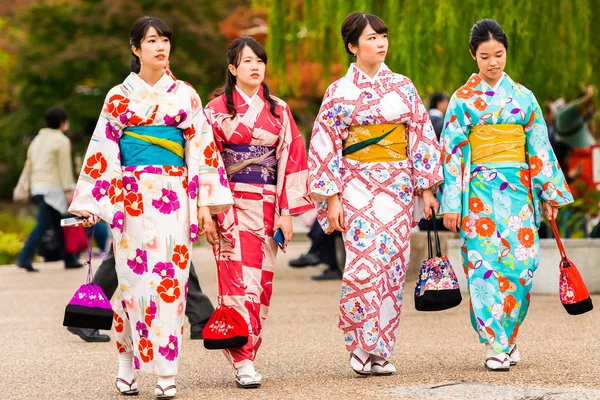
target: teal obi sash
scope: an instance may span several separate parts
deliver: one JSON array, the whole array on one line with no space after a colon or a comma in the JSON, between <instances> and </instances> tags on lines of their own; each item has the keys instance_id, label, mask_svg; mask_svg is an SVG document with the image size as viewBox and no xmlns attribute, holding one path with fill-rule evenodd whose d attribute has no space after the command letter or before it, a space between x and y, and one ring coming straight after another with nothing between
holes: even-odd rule
<instances>
[{"instance_id":1,"label":"teal obi sash","mask_svg":"<svg viewBox=\"0 0 600 400\"><path fill-rule=\"evenodd\" d=\"M185 141L182 130L178 128L170 126L132 126L123 130L123 134L119 142L121 161L122 166L162 165L167 166L184 166L184 151Z\"/></svg>"}]
</instances>

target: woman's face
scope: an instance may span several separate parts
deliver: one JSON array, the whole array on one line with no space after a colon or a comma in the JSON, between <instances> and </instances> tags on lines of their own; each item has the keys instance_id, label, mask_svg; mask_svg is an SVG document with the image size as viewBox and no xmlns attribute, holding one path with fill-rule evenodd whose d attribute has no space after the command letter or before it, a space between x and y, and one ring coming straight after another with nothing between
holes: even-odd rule
<instances>
[{"instance_id":1,"label":"woman's face","mask_svg":"<svg viewBox=\"0 0 600 400\"><path fill-rule=\"evenodd\" d=\"M371 64L381 63L385 61L385 57L388 49L388 44L387 33L378 34L370 25L367 25L361 34L358 41L358 47L351 44L349 46L350 51L356 54L357 62Z\"/></svg>"},{"instance_id":2,"label":"woman's face","mask_svg":"<svg viewBox=\"0 0 600 400\"><path fill-rule=\"evenodd\" d=\"M245 46L242 52L237 66L229 65L229 70L236 78L236 84L241 87L252 88L258 88L264 79L266 67L265 63L257 56L249 46Z\"/></svg>"},{"instance_id":3,"label":"woman's face","mask_svg":"<svg viewBox=\"0 0 600 400\"><path fill-rule=\"evenodd\" d=\"M471 51L472 57L476 60L479 68L479 73L487 82L497 82L501 76L506 64L506 50L503 44L495 40L491 39L480 44L474 56Z\"/></svg>"},{"instance_id":4,"label":"woman's face","mask_svg":"<svg viewBox=\"0 0 600 400\"><path fill-rule=\"evenodd\" d=\"M150 27L140 45L140 50L132 46L132 50L140 59L141 67L155 70L168 68L169 63L169 58L171 46L170 40L164 36L159 36L155 28L154 27Z\"/></svg>"}]
</instances>

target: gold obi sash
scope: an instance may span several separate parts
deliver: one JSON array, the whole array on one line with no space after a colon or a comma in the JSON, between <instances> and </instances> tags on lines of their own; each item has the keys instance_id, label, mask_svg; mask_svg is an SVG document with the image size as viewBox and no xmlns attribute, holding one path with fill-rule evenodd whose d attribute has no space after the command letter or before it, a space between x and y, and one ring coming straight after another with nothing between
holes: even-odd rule
<instances>
[{"instance_id":1,"label":"gold obi sash","mask_svg":"<svg viewBox=\"0 0 600 400\"><path fill-rule=\"evenodd\" d=\"M350 126L348 136L343 142L343 148L342 155L349 159L362 162L393 162L407 160L407 142L405 132L405 126L402 124L379 124L377 125L368 125Z\"/></svg>"},{"instance_id":2,"label":"gold obi sash","mask_svg":"<svg viewBox=\"0 0 600 400\"><path fill-rule=\"evenodd\" d=\"M493 125L472 126L468 139L471 146L471 164L479 164L501 162L515 162L526 163L526 158L525 146L526 142L525 133L522 125L514 124L493 124Z\"/></svg>"}]
</instances>

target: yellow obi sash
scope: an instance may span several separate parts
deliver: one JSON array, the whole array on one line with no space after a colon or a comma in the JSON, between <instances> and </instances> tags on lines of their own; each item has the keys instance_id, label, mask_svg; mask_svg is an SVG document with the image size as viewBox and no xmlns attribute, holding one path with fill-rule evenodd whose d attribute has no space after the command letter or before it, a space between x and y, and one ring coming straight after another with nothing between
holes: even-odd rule
<instances>
[{"instance_id":1,"label":"yellow obi sash","mask_svg":"<svg viewBox=\"0 0 600 400\"><path fill-rule=\"evenodd\" d=\"M472 126L468 139L471 146L471 164L479 164L501 162L515 162L526 163L526 158L525 146L526 142L525 132L522 125L514 124L493 124L493 125Z\"/></svg>"},{"instance_id":2,"label":"yellow obi sash","mask_svg":"<svg viewBox=\"0 0 600 400\"><path fill-rule=\"evenodd\" d=\"M405 132L405 126L402 124L379 124L377 125L370 125L350 126L348 136L343 142L343 148L342 155L347 158L357 161L366 162L389 162L402 161L407 159L407 142Z\"/></svg>"}]
</instances>

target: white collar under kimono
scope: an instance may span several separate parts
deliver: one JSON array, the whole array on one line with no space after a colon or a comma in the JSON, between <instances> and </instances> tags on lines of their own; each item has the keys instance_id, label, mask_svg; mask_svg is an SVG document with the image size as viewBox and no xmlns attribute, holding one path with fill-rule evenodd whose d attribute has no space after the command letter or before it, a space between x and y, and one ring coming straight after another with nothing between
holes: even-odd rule
<instances>
[{"instance_id":1,"label":"white collar under kimono","mask_svg":"<svg viewBox=\"0 0 600 400\"><path fill-rule=\"evenodd\" d=\"M236 85L235 88L243 99L247 105L250 105L256 96L259 90L256 91L252 97L250 97L242 90Z\"/></svg>"},{"instance_id":2,"label":"white collar under kimono","mask_svg":"<svg viewBox=\"0 0 600 400\"><path fill-rule=\"evenodd\" d=\"M355 63L351 63L346 76L351 82L354 82L354 79L357 75L358 77L357 83L368 81L374 81L380 77L380 75L384 75L392 71L384 64L386 63L381 63L379 68L375 75L371 78L368 74L361 70Z\"/></svg>"},{"instance_id":3,"label":"white collar under kimono","mask_svg":"<svg viewBox=\"0 0 600 400\"><path fill-rule=\"evenodd\" d=\"M507 75L505 72L503 72L501 78L495 83L494 87L492 87L479 75L481 77L482 81L482 83L486 85L490 88L492 92L496 92L497 90L500 86L502 82Z\"/></svg>"},{"instance_id":4,"label":"white collar under kimono","mask_svg":"<svg viewBox=\"0 0 600 400\"><path fill-rule=\"evenodd\" d=\"M131 86L131 89L142 86L154 92L163 93L169 90L173 85L175 81L174 77L165 72L157 82L152 86L147 82L140 77L137 73L132 72L126 79L124 83L127 86Z\"/></svg>"}]
</instances>

